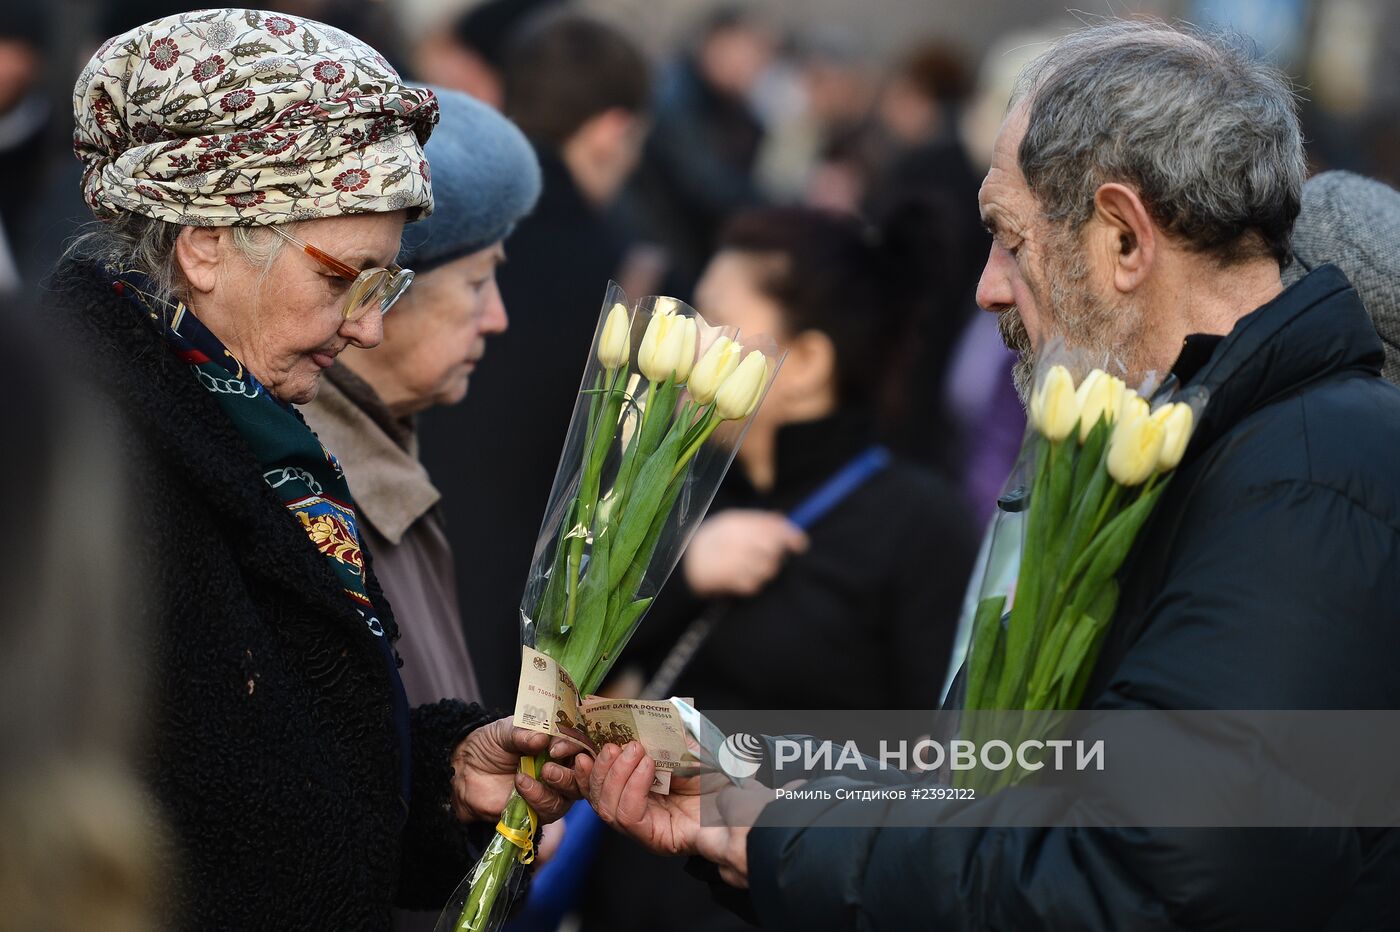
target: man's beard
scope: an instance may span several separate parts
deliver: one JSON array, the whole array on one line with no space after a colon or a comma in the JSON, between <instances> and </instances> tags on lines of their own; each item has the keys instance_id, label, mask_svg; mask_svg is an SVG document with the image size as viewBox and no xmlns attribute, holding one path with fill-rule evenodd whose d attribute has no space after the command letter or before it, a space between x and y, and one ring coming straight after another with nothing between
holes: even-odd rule
<instances>
[{"instance_id":1,"label":"man's beard","mask_svg":"<svg viewBox=\"0 0 1400 932\"><path fill-rule=\"evenodd\" d=\"M1042 280L1029 282L1044 319L1043 344L1061 336L1068 347L1089 351L1096 356L1101 352L1103 359L1094 359L1094 364L1107 368L1112 357L1124 349L1116 341L1125 321L1119 319L1126 309L1115 307L1094 294L1088 286L1089 266L1083 252L1067 237L1053 237L1049 243L1051 254L1066 257L1062 263L1050 258L1044 263ZM1012 371L1013 384L1023 404L1028 404L1038 356L1016 306L999 314L998 328L1004 344L1018 355ZM1121 358L1120 363L1129 363L1129 359Z\"/></svg>"},{"instance_id":2,"label":"man's beard","mask_svg":"<svg viewBox=\"0 0 1400 932\"><path fill-rule=\"evenodd\" d=\"M1017 308L1013 306L998 315L998 328L1002 341L1017 356L1012 368L1013 385L1023 405L1028 404L1035 361L1033 346Z\"/></svg>"}]
</instances>

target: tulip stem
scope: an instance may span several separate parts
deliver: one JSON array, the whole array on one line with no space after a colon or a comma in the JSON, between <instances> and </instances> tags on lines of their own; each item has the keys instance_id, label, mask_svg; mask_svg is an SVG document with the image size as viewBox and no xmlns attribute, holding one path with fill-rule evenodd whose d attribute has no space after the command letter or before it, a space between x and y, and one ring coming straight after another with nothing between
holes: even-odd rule
<instances>
[{"instance_id":1,"label":"tulip stem","mask_svg":"<svg viewBox=\"0 0 1400 932\"><path fill-rule=\"evenodd\" d=\"M1112 482L1098 510L1087 539L1091 541L1095 539L1102 527L1108 512L1114 505L1122 487L1117 482Z\"/></svg>"},{"instance_id":2,"label":"tulip stem","mask_svg":"<svg viewBox=\"0 0 1400 932\"><path fill-rule=\"evenodd\" d=\"M622 404L627 400L624 389L627 375L626 366L607 369L607 378L601 378L597 385L604 386L590 398L589 426L583 472L575 499L574 516L575 526L582 527L584 534L570 537L566 574L566 598L563 630L571 632L577 615L580 572L585 544L598 533L593 523L599 497L602 466L616 436Z\"/></svg>"},{"instance_id":3,"label":"tulip stem","mask_svg":"<svg viewBox=\"0 0 1400 932\"><path fill-rule=\"evenodd\" d=\"M1061 623L1070 624L1075 620L1061 621L1061 616L1070 590L1080 575L1088 568L1091 556L1096 555L1100 547L1099 533L1102 529L1106 516L1115 503L1122 487L1116 483L1110 483L1110 487L1097 511L1089 534L1086 539L1087 545L1075 558L1068 570L1061 575L1051 592L1047 610L1039 621L1044 627L1042 638L1048 638ZM1029 672L1034 681L1034 669L1043 642L1038 642L1032 654L1031 668Z\"/></svg>"},{"instance_id":4,"label":"tulip stem","mask_svg":"<svg viewBox=\"0 0 1400 932\"><path fill-rule=\"evenodd\" d=\"M687 449L705 428L706 421L714 412L713 403L707 407L690 402L694 407L694 415L687 427L681 449ZM687 413L686 417L691 416Z\"/></svg>"},{"instance_id":5,"label":"tulip stem","mask_svg":"<svg viewBox=\"0 0 1400 932\"><path fill-rule=\"evenodd\" d=\"M671 474L670 478L673 480L682 472L699 449L709 438L721 422L721 419L714 417L712 408L704 414L705 421L693 440L683 449Z\"/></svg>"},{"instance_id":6,"label":"tulip stem","mask_svg":"<svg viewBox=\"0 0 1400 932\"><path fill-rule=\"evenodd\" d=\"M623 452L623 457L612 487L615 500L623 507L628 500L632 481L644 457L642 448L646 441L645 429L654 401L657 388L656 383L649 380L645 402L639 405L635 397L630 395L625 396L635 412L636 425L629 443Z\"/></svg>"},{"instance_id":7,"label":"tulip stem","mask_svg":"<svg viewBox=\"0 0 1400 932\"><path fill-rule=\"evenodd\" d=\"M656 383L649 380L646 395L646 401L642 408L641 417L634 435L639 440L643 436L647 422L650 418L654 406L654 402L656 391Z\"/></svg>"}]
</instances>

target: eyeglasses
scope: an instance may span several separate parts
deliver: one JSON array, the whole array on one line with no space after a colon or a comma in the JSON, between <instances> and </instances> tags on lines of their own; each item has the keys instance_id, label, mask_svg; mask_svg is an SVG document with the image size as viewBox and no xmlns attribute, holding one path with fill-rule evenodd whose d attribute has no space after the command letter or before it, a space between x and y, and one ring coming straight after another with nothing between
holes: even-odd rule
<instances>
[{"instance_id":1,"label":"eyeglasses","mask_svg":"<svg viewBox=\"0 0 1400 932\"><path fill-rule=\"evenodd\" d=\"M267 227L276 234L294 245L351 284L344 312L345 320L352 322L360 321L371 308L376 308L384 315L409 287L414 277L413 271L391 263L387 268L376 267L360 270L338 260L274 224Z\"/></svg>"}]
</instances>

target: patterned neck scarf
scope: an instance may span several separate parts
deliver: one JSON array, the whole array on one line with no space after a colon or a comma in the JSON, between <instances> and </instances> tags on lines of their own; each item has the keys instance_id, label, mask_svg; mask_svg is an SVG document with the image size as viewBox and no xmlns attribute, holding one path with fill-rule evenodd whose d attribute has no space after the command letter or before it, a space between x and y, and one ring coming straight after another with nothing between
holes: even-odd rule
<instances>
[{"instance_id":1,"label":"patterned neck scarf","mask_svg":"<svg viewBox=\"0 0 1400 932\"><path fill-rule=\"evenodd\" d=\"M133 270L116 277L112 288L142 309L161 330L171 350L191 367L194 377L211 393L251 448L263 471L263 478L329 565L342 589L383 654L389 674L395 723L401 750L401 792L406 806L410 786L409 706L390 641L367 593L359 524L352 496L340 465L292 406L275 398L183 303L157 305L148 278Z\"/></svg>"}]
</instances>

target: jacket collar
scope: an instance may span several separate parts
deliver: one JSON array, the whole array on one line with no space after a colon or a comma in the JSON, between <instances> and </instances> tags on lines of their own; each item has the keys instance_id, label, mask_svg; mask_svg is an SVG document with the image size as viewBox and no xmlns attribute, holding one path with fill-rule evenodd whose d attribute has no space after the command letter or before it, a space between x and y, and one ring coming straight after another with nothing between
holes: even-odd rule
<instances>
[{"instance_id":1,"label":"jacket collar","mask_svg":"<svg viewBox=\"0 0 1400 932\"><path fill-rule=\"evenodd\" d=\"M1185 458L1189 461L1241 421L1247 415L1318 380L1346 371L1379 375L1384 349L1355 290L1338 267L1329 264L1318 268L1239 321L1186 385L1207 389L1208 401Z\"/></svg>"},{"instance_id":2,"label":"jacket collar","mask_svg":"<svg viewBox=\"0 0 1400 932\"><path fill-rule=\"evenodd\" d=\"M191 375L189 367L171 352L154 324L111 288L111 278L89 264L68 262L57 269L51 282L58 293L49 301L61 324L100 367L99 384L115 399L134 428L175 469L183 482L229 532L227 537L241 571L308 607L307 617L334 617L354 635L349 639L372 651L378 665L377 651L362 634L366 623L353 613L331 569L263 480L260 466L242 436L212 398ZM391 638L397 631L376 587L370 586L380 621Z\"/></svg>"},{"instance_id":3,"label":"jacket collar","mask_svg":"<svg viewBox=\"0 0 1400 932\"><path fill-rule=\"evenodd\" d=\"M535 141L534 148L541 170L541 203L532 215L542 213L547 217L591 216L599 213L586 199L561 155L548 145Z\"/></svg>"},{"instance_id":4,"label":"jacket collar","mask_svg":"<svg viewBox=\"0 0 1400 932\"><path fill-rule=\"evenodd\" d=\"M775 442L775 458L774 493L779 494L804 490L821 482L840 469L874 442L873 422L869 415L856 409L841 409L831 415L814 420L787 424L778 429Z\"/></svg>"},{"instance_id":5,"label":"jacket collar","mask_svg":"<svg viewBox=\"0 0 1400 932\"><path fill-rule=\"evenodd\" d=\"M416 455L416 442L411 421L394 417L371 386L340 363L327 371L315 400L302 409L309 423L342 464L348 477L358 512L389 544L398 545L409 528L438 503L441 497Z\"/></svg>"}]
</instances>

